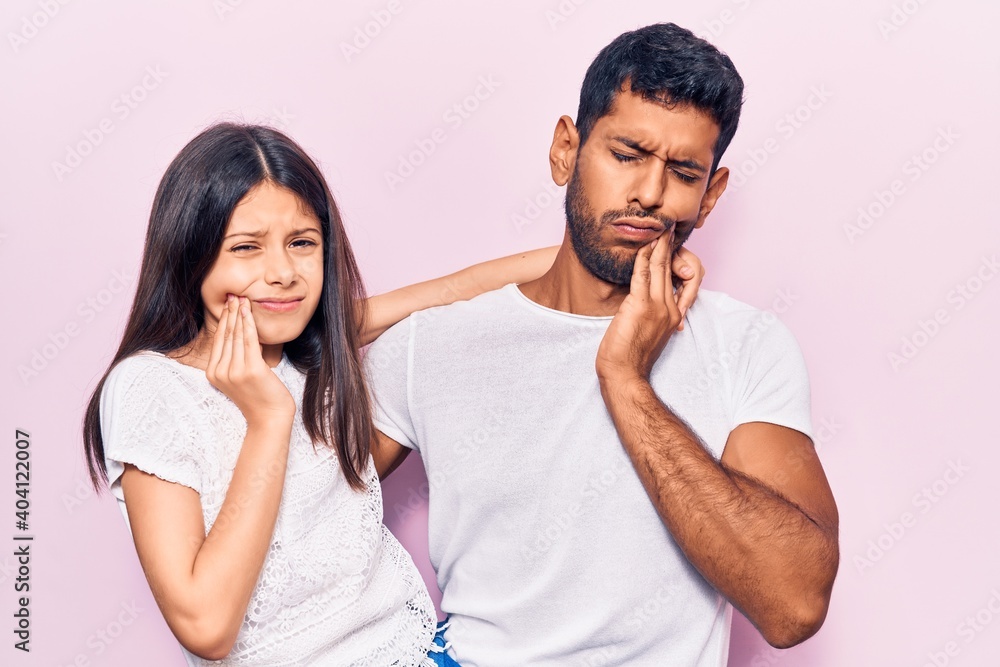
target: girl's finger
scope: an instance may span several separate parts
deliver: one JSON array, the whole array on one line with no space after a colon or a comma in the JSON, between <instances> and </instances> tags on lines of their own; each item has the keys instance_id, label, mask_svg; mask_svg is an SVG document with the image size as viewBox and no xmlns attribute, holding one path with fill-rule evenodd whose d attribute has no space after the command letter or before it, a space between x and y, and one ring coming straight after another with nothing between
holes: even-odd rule
<instances>
[{"instance_id":1,"label":"girl's finger","mask_svg":"<svg viewBox=\"0 0 1000 667\"><path fill-rule=\"evenodd\" d=\"M677 250L674 256L672 263L673 274L679 276L682 280L687 281L695 277L700 271L701 266L700 261L696 255L686 248L682 247Z\"/></svg>"},{"instance_id":2,"label":"girl's finger","mask_svg":"<svg viewBox=\"0 0 1000 667\"><path fill-rule=\"evenodd\" d=\"M681 287L676 294L678 306L683 317L694 302L704 276L704 272L700 261L695 254L686 249L682 248L678 253L678 257L675 261L675 268L679 260L684 262L684 266L689 267L693 275L689 278L685 279ZM684 259L680 258L680 253L684 253Z\"/></svg>"},{"instance_id":3,"label":"girl's finger","mask_svg":"<svg viewBox=\"0 0 1000 667\"><path fill-rule=\"evenodd\" d=\"M242 377L243 372L247 364L247 360L246 349L244 343L244 334L243 297L237 297L236 302L236 313L233 330L232 357L231 368L235 377Z\"/></svg>"},{"instance_id":4,"label":"girl's finger","mask_svg":"<svg viewBox=\"0 0 1000 667\"><path fill-rule=\"evenodd\" d=\"M244 342L247 353L247 360L259 358L262 358L260 346L251 307L249 301L243 307L243 316Z\"/></svg>"},{"instance_id":5,"label":"girl's finger","mask_svg":"<svg viewBox=\"0 0 1000 667\"><path fill-rule=\"evenodd\" d=\"M653 303L661 303L665 300L667 287L670 283L669 277L670 247L667 235L663 234L656 241L656 245L651 254L650 261L650 287L649 294Z\"/></svg>"},{"instance_id":6,"label":"girl's finger","mask_svg":"<svg viewBox=\"0 0 1000 667\"><path fill-rule=\"evenodd\" d=\"M225 330L228 320L228 302L223 308L218 321L216 330L213 336L213 343L206 372L211 377L215 375L221 356L223 347Z\"/></svg>"},{"instance_id":7,"label":"girl's finger","mask_svg":"<svg viewBox=\"0 0 1000 667\"><path fill-rule=\"evenodd\" d=\"M233 332L236 316L234 305L236 302L235 296L227 302L227 312L228 316L226 326L224 330L224 339L218 367L220 375L228 379L231 365L232 353L232 344Z\"/></svg>"},{"instance_id":8,"label":"girl's finger","mask_svg":"<svg viewBox=\"0 0 1000 667\"><path fill-rule=\"evenodd\" d=\"M682 331L684 328L684 319L686 312L686 308L681 305L685 300L685 289L688 283L684 281L676 290L674 293L674 298L678 305L678 309L680 314L681 320L678 324L676 331Z\"/></svg>"}]
</instances>

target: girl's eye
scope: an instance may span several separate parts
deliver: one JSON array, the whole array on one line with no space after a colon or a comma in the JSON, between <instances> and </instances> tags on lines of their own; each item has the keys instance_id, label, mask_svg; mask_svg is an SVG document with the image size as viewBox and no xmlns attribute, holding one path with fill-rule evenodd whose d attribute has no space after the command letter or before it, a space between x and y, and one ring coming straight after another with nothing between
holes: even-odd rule
<instances>
[{"instance_id":1,"label":"girl's eye","mask_svg":"<svg viewBox=\"0 0 1000 667\"><path fill-rule=\"evenodd\" d=\"M309 239L298 239L292 242L292 246L297 247L308 247L317 246L317 243Z\"/></svg>"},{"instance_id":2,"label":"girl's eye","mask_svg":"<svg viewBox=\"0 0 1000 667\"><path fill-rule=\"evenodd\" d=\"M256 247L248 244L241 245L235 246L230 251L237 252L243 252L254 249Z\"/></svg>"},{"instance_id":3,"label":"girl's eye","mask_svg":"<svg viewBox=\"0 0 1000 667\"><path fill-rule=\"evenodd\" d=\"M616 160L623 163L633 162L639 160L638 156L633 156L620 153L616 151L612 150L612 153Z\"/></svg>"}]
</instances>

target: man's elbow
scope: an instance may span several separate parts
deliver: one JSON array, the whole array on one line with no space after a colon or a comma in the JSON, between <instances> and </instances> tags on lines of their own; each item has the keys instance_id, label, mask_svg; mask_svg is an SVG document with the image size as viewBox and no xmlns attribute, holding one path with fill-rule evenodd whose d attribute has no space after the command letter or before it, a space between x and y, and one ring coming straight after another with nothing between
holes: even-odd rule
<instances>
[{"instance_id":1,"label":"man's elbow","mask_svg":"<svg viewBox=\"0 0 1000 667\"><path fill-rule=\"evenodd\" d=\"M773 621L759 628L764 638L771 646L781 649L789 648L803 642L817 633L825 620L829 604L829 595L817 595L788 605L784 612L777 615Z\"/></svg>"},{"instance_id":2,"label":"man's elbow","mask_svg":"<svg viewBox=\"0 0 1000 667\"><path fill-rule=\"evenodd\" d=\"M789 648L805 641L817 633L824 623L828 612L833 586L839 567L839 546L834 529L833 534L825 543L820 556L811 570L799 570L797 575L784 581L784 594L778 597L766 624L757 625L767 643L776 648Z\"/></svg>"}]
</instances>

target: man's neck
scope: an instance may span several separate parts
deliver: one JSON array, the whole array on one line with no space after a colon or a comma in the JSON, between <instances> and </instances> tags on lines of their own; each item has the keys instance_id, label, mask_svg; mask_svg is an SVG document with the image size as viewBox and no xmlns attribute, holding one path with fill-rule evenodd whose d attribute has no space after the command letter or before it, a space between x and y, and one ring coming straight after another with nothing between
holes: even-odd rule
<instances>
[{"instance_id":1,"label":"man's neck","mask_svg":"<svg viewBox=\"0 0 1000 667\"><path fill-rule=\"evenodd\" d=\"M529 299L548 308L574 314L589 316L612 316L617 313L620 305L629 291L628 286L620 286L606 282L596 277L582 265L572 248L568 235L564 239L551 268L539 278L519 285L521 292Z\"/></svg>"}]
</instances>

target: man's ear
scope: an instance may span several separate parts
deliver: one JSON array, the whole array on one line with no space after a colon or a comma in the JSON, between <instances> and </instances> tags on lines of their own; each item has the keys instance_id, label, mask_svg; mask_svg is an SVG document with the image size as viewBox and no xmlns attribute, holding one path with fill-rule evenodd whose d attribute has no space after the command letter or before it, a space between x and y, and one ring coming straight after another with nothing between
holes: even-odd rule
<instances>
[{"instance_id":1,"label":"man's ear","mask_svg":"<svg viewBox=\"0 0 1000 667\"><path fill-rule=\"evenodd\" d=\"M701 201L698 219L694 227L699 228L704 224L705 220L716 204L719 198L726 189L728 182L729 170L725 167L719 167L712 176L708 187Z\"/></svg>"},{"instance_id":2,"label":"man's ear","mask_svg":"<svg viewBox=\"0 0 1000 667\"><path fill-rule=\"evenodd\" d=\"M557 185L562 186L568 182L573 172L579 146L579 133L573 121L569 116L563 115L558 120L555 129L549 156L551 172L553 180Z\"/></svg>"}]
</instances>

